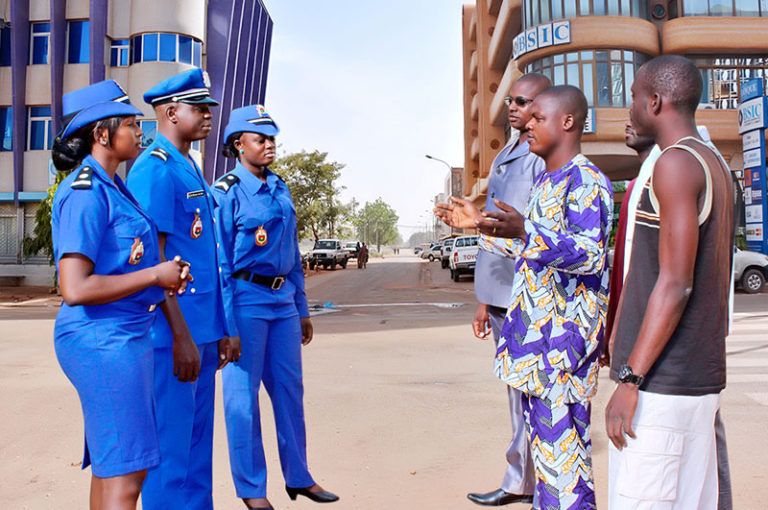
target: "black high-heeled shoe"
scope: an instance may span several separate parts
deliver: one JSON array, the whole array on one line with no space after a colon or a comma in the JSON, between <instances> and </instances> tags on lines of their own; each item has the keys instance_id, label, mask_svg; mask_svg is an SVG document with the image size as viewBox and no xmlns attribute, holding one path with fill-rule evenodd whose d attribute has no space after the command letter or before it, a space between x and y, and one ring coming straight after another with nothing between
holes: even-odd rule
<instances>
[{"instance_id":1,"label":"black high-heeled shoe","mask_svg":"<svg viewBox=\"0 0 768 510\"><path fill-rule=\"evenodd\" d=\"M337 501L340 498L335 494L327 491L323 491L318 493L314 493L310 491L310 487L300 488L293 488L286 485L285 488L287 493L291 500L296 500L298 495L302 495L315 502L322 503L328 503Z\"/></svg>"},{"instance_id":2,"label":"black high-heeled shoe","mask_svg":"<svg viewBox=\"0 0 768 510\"><path fill-rule=\"evenodd\" d=\"M241 498L245 505L249 510L274 510L274 509L271 504L267 507L253 507L249 505L248 500L249 498Z\"/></svg>"}]
</instances>

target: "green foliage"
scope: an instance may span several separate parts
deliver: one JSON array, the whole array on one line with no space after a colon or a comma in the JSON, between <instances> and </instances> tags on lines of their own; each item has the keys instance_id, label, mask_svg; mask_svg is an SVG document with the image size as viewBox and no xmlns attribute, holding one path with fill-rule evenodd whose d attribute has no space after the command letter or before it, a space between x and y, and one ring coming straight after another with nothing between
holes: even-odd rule
<instances>
[{"instance_id":1,"label":"green foliage","mask_svg":"<svg viewBox=\"0 0 768 510\"><path fill-rule=\"evenodd\" d=\"M360 211L354 216L353 221L358 233L358 238L370 246L374 244L379 252L381 245L399 243L401 239L396 227L397 222L399 218L393 208L386 203L381 198L377 198L373 203L366 202Z\"/></svg>"},{"instance_id":2,"label":"green foliage","mask_svg":"<svg viewBox=\"0 0 768 510\"><path fill-rule=\"evenodd\" d=\"M316 151L309 153L303 151L299 153L289 154L278 158L270 168L283 178L291 192L296 210L299 238L304 239L310 237L315 240L324 237L343 237L344 231L341 225L349 215L349 208L341 203L337 198L340 190L335 186L345 165L339 163L326 161L327 154Z\"/></svg>"},{"instance_id":3,"label":"green foliage","mask_svg":"<svg viewBox=\"0 0 768 510\"><path fill-rule=\"evenodd\" d=\"M48 188L46 198L40 202L35 215L35 226L33 230L34 237L27 236L23 239L22 246L23 255L26 258L36 255L41 252L45 253L48 258L49 265L53 266L55 262L54 255L51 224L52 204L54 196L59 184L68 174L63 172L57 172L55 184Z\"/></svg>"}]
</instances>

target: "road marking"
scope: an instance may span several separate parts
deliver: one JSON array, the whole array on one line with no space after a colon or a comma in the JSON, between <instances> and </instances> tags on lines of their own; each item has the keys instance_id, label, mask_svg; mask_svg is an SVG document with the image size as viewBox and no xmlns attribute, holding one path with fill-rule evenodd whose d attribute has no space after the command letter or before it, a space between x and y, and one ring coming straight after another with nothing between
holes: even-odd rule
<instances>
[{"instance_id":1,"label":"road marking","mask_svg":"<svg viewBox=\"0 0 768 510\"><path fill-rule=\"evenodd\" d=\"M762 392L760 393L746 393L744 394L755 401L759 404L768 407L768 393Z\"/></svg>"}]
</instances>

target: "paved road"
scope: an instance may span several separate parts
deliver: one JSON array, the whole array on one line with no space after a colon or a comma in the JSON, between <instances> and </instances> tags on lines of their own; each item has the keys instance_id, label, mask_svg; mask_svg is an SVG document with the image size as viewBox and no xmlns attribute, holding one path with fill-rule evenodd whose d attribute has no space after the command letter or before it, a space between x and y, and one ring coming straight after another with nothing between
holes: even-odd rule
<instances>
[{"instance_id":1,"label":"paved road","mask_svg":"<svg viewBox=\"0 0 768 510\"><path fill-rule=\"evenodd\" d=\"M509 433L504 386L491 375L492 345L473 339L469 326L475 308L471 280L451 283L447 271L409 255L373 261L365 271L354 267L312 275L306 283L311 304L321 305L313 318L317 338L304 351L305 391L310 467L320 483L343 496L333 509L479 509L464 498L467 492L491 490L499 486L504 467L504 452ZM0 305L0 400L4 416L0 421L0 509L86 508L89 474L80 471L82 423L76 394L57 366L51 340L57 300L49 296L35 296L33 301ZM723 395L723 412L727 427L737 510L763 510L768 499L768 470L763 457L768 454L768 439L762 430L768 422L768 293L755 296L737 294L735 332L727 341L729 385ZM268 396L262 396L265 445L270 473L268 494L275 508L310 509L317 506L307 501L290 502L284 493ZM214 496L217 509L238 509L229 472L220 396L218 397L214 449ZM593 436L595 475L600 508L605 508L607 457L602 411L613 387L603 371L600 390L593 406Z\"/></svg>"}]
</instances>

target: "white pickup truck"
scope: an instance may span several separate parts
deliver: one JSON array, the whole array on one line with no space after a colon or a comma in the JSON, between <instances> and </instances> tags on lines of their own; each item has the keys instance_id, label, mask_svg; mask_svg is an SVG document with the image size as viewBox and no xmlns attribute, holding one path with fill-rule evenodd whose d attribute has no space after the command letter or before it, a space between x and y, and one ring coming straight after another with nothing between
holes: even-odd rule
<instances>
[{"instance_id":1,"label":"white pickup truck","mask_svg":"<svg viewBox=\"0 0 768 510\"><path fill-rule=\"evenodd\" d=\"M457 283L462 275L474 275L474 271L478 253L478 240L479 236L475 235L467 236L457 237L454 243L449 260L449 264L452 280Z\"/></svg>"}]
</instances>

